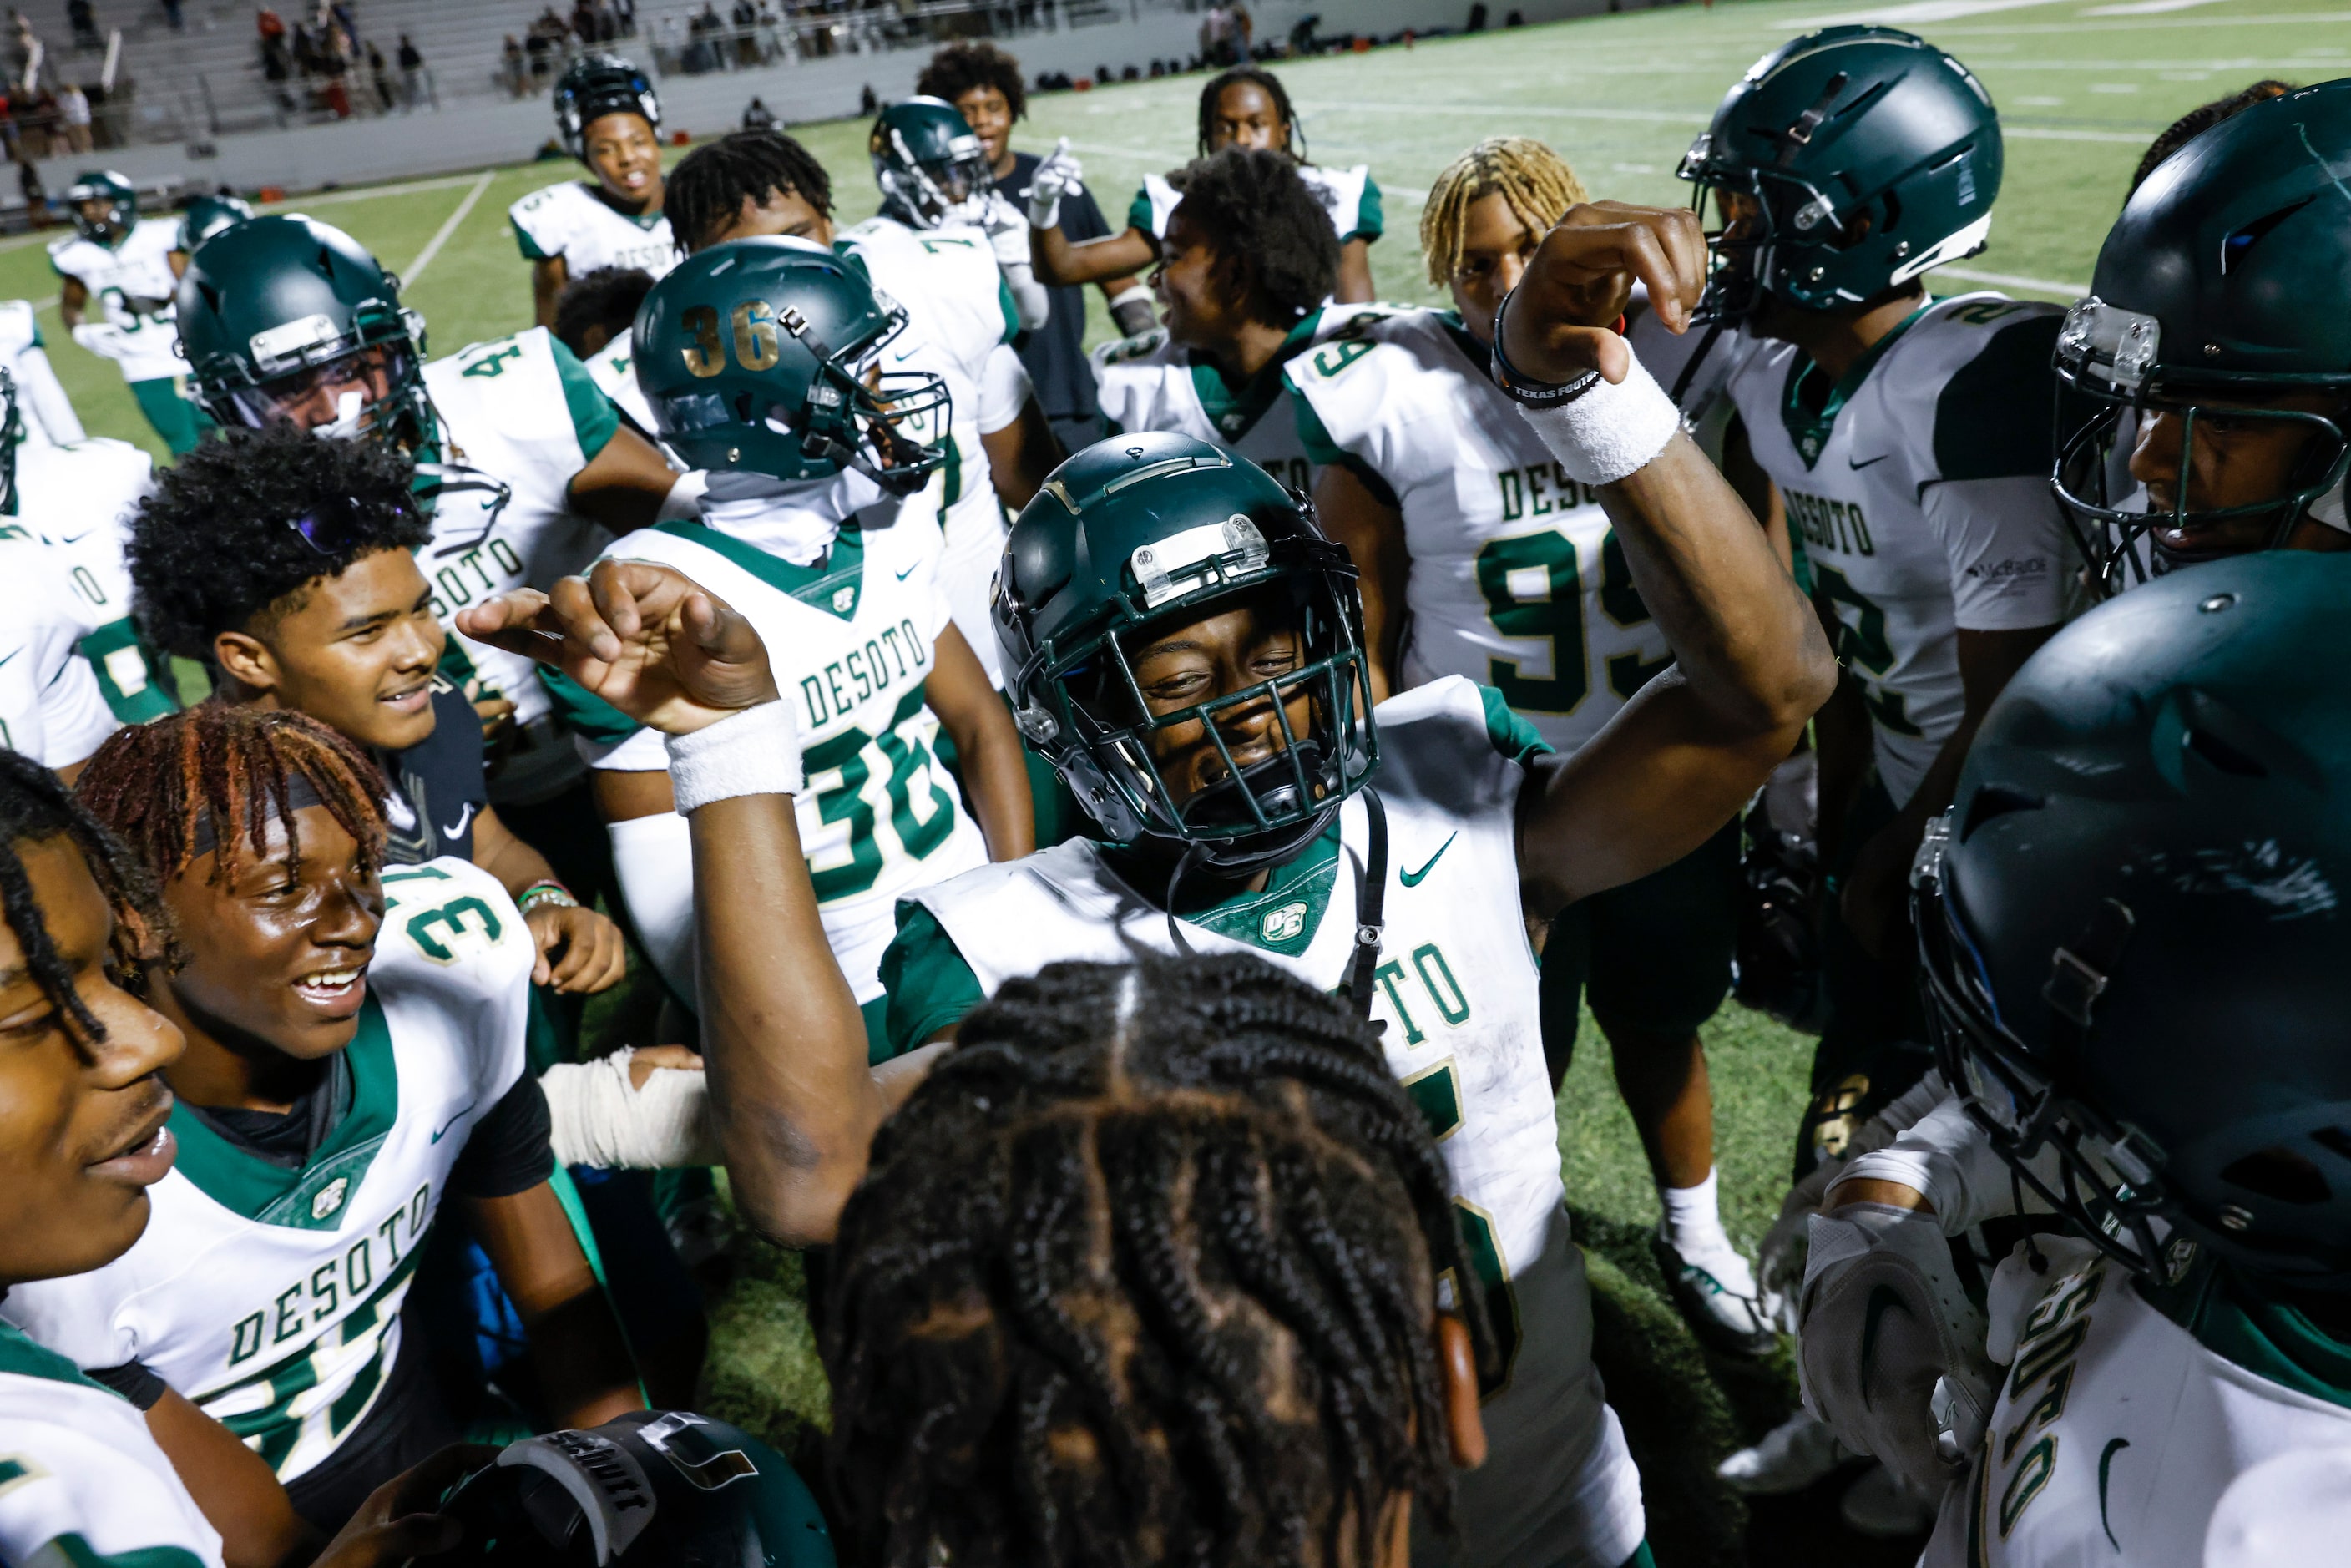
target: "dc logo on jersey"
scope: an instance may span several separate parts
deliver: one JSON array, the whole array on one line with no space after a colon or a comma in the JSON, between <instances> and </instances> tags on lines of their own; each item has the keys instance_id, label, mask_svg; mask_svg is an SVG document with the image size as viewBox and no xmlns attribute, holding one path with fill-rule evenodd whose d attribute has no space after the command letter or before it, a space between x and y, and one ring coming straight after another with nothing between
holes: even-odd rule
<instances>
[{"instance_id":1,"label":"dc logo on jersey","mask_svg":"<svg viewBox=\"0 0 2351 1568\"><path fill-rule=\"evenodd\" d=\"M833 594L831 601L833 612L837 614L845 616L851 613L858 593L854 585L840 589Z\"/></svg>"},{"instance_id":2,"label":"dc logo on jersey","mask_svg":"<svg viewBox=\"0 0 2351 1568\"><path fill-rule=\"evenodd\" d=\"M1304 928L1308 909L1305 902L1298 901L1267 912L1261 918L1261 941L1267 944L1277 944L1295 939Z\"/></svg>"},{"instance_id":3,"label":"dc logo on jersey","mask_svg":"<svg viewBox=\"0 0 2351 1568\"><path fill-rule=\"evenodd\" d=\"M316 1194L310 1205L310 1216L315 1220L322 1220L337 1212L342 1206L350 1186L349 1177L337 1177Z\"/></svg>"}]
</instances>

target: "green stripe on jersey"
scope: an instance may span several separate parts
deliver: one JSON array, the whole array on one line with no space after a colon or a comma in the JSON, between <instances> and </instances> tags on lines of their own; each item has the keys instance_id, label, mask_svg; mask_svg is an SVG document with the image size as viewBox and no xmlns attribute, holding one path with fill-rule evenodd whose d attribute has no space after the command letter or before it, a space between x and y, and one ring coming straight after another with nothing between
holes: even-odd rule
<instances>
[{"instance_id":1,"label":"green stripe on jersey","mask_svg":"<svg viewBox=\"0 0 2351 1568\"><path fill-rule=\"evenodd\" d=\"M33 1341L16 1326L0 1321L0 1373L96 1388L104 1387L85 1376L72 1362Z\"/></svg>"},{"instance_id":2,"label":"green stripe on jersey","mask_svg":"<svg viewBox=\"0 0 2351 1568\"><path fill-rule=\"evenodd\" d=\"M862 531L852 527L841 529L821 563L801 567L703 524L681 520L659 524L659 530L713 551L755 577L803 603L845 621L853 619L860 600L864 550Z\"/></svg>"},{"instance_id":3,"label":"green stripe on jersey","mask_svg":"<svg viewBox=\"0 0 2351 1568\"><path fill-rule=\"evenodd\" d=\"M1353 232L1342 240L1361 238L1368 244L1375 241L1384 234L1384 217L1381 194L1375 182L1367 172Z\"/></svg>"},{"instance_id":4,"label":"green stripe on jersey","mask_svg":"<svg viewBox=\"0 0 2351 1568\"><path fill-rule=\"evenodd\" d=\"M1476 686L1482 703L1489 737L1498 753L1523 766L1534 757L1553 751L1531 724L1510 707L1502 694L1492 686L1481 685Z\"/></svg>"},{"instance_id":5,"label":"green stripe on jersey","mask_svg":"<svg viewBox=\"0 0 2351 1568\"><path fill-rule=\"evenodd\" d=\"M1808 355L1799 354L1792 360L1782 400L1782 416L1792 444L1809 472L1830 439L1837 417L1888 350L1934 305L1930 298L1896 325L1853 362L1843 377L1823 394L1815 391L1826 376Z\"/></svg>"},{"instance_id":6,"label":"green stripe on jersey","mask_svg":"<svg viewBox=\"0 0 2351 1568\"><path fill-rule=\"evenodd\" d=\"M112 1554L98 1552L78 1532L67 1532L52 1539L26 1558L25 1568L204 1568L204 1560L192 1552L178 1546L159 1545Z\"/></svg>"},{"instance_id":7,"label":"green stripe on jersey","mask_svg":"<svg viewBox=\"0 0 2351 1568\"><path fill-rule=\"evenodd\" d=\"M581 361L562 342L549 334L548 340L584 463L593 462L621 427L618 412Z\"/></svg>"}]
</instances>

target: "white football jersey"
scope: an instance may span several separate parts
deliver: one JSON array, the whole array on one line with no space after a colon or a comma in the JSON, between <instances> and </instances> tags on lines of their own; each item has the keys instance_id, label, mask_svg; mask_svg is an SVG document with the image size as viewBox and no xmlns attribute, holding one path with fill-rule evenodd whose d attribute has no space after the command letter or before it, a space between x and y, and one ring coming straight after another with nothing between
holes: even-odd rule
<instances>
[{"instance_id":1,"label":"white football jersey","mask_svg":"<svg viewBox=\"0 0 2351 1568\"><path fill-rule=\"evenodd\" d=\"M1384 232L1380 193L1365 164L1340 169L1302 162L1297 166L1301 180L1318 198L1343 243L1359 237L1372 242ZM1130 206L1127 223L1160 240L1165 235L1167 223L1182 195L1163 174L1149 174Z\"/></svg>"},{"instance_id":2,"label":"white football jersey","mask_svg":"<svg viewBox=\"0 0 2351 1568\"><path fill-rule=\"evenodd\" d=\"M385 910L357 1036L346 1051L353 1079L350 1109L322 1147L298 1170L283 1169L232 1145L182 1103L171 1114L180 1153L172 1171L151 1190L153 1216L144 1235L125 1256L86 1275L14 1287L0 1305L0 1314L82 1368L110 1368L138 1361L225 1425L289 1481L326 1460L371 1410L398 1357L402 1306L418 1255L473 1127L521 1076L534 941L496 880L465 861L447 858L383 872Z\"/></svg>"},{"instance_id":3,"label":"white football jersey","mask_svg":"<svg viewBox=\"0 0 2351 1568\"><path fill-rule=\"evenodd\" d=\"M572 282L594 271L606 268L636 268L657 279L676 265L679 258L668 220L657 205L644 217L632 217L611 207L587 181L574 179L544 187L516 201L508 213L525 259L535 261L560 257Z\"/></svg>"},{"instance_id":4,"label":"white football jersey","mask_svg":"<svg viewBox=\"0 0 2351 1568\"><path fill-rule=\"evenodd\" d=\"M1791 344L1773 344L1748 360L1729 385L1756 460L1779 488L1811 564L1816 596L1835 609L1840 661L1860 682L1872 716L1877 772L1897 807L1907 801L1964 713L1955 631L2032 630L2064 622L2074 604L2071 546L2048 483L2052 348L2063 308L1981 293L1936 300L1880 342L1812 413L1799 396L1812 362Z\"/></svg>"},{"instance_id":5,"label":"white football jersey","mask_svg":"<svg viewBox=\"0 0 2351 1568\"><path fill-rule=\"evenodd\" d=\"M26 300L0 301L0 366L5 366L15 384L26 446L75 443L87 438L82 425L47 355L33 303Z\"/></svg>"},{"instance_id":6,"label":"white football jersey","mask_svg":"<svg viewBox=\"0 0 2351 1568\"><path fill-rule=\"evenodd\" d=\"M146 1427L143 1415L120 1396L83 1377L71 1364L0 1323L0 1562L33 1568L221 1568L222 1542Z\"/></svg>"},{"instance_id":7,"label":"white football jersey","mask_svg":"<svg viewBox=\"0 0 2351 1568\"><path fill-rule=\"evenodd\" d=\"M1386 810L1390 873L1373 1017L1384 1022L1387 1059L1435 1129L1448 1165L1464 1238L1487 1282L1488 1304L1509 1362L1505 1384L1488 1393L1483 1413L1491 1454L1483 1469L1457 1477L1458 1562L1479 1568L1617 1568L1645 1535L1638 1479L1591 1363L1591 1309L1582 1255L1571 1239L1560 1171L1557 1124L1541 1049L1535 961L1527 943L1520 900L1515 810L1523 770L1508 714L1491 695L1461 680L1444 680L1383 703L1376 714L1382 757L1374 782ZM1075 838L1017 862L988 865L917 894L987 994L1054 961L1123 962L1134 945L1171 952L1166 913L1121 881L1093 840ZM1293 886L1248 907L1260 941L1243 940L1193 919L1183 922L1189 946L1203 953L1254 952L1328 991L1342 984L1351 961L1369 820L1359 798L1340 811L1341 851L1325 875L1320 908Z\"/></svg>"},{"instance_id":8,"label":"white football jersey","mask_svg":"<svg viewBox=\"0 0 2351 1568\"><path fill-rule=\"evenodd\" d=\"M87 759L119 725L90 664L78 651L100 609L89 600L65 557L15 521L0 517L0 744L56 769Z\"/></svg>"},{"instance_id":9,"label":"white football jersey","mask_svg":"<svg viewBox=\"0 0 2351 1568\"><path fill-rule=\"evenodd\" d=\"M1493 687L1557 750L1572 753L1673 656L1633 585L1625 559L1592 488L1571 481L1487 371L1487 353L1451 311L1413 310L1369 320L1346 338L1290 360L1285 371L1309 444L1367 466L1393 492L1404 520L1408 567L1401 678L1407 688L1454 674Z\"/></svg>"},{"instance_id":10,"label":"white football jersey","mask_svg":"<svg viewBox=\"0 0 2351 1568\"><path fill-rule=\"evenodd\" d=\"M175 308L177 279L167 258L177 244L179 222L176 218L140 219L120 246L110 248L75 235L51 242L47 250L55 272L78 280L90 294L93 316L113 326L119 335L115 357L127 382L184 376L187 363L179 356Z\"/></svg>"},{"instance_id":11,"label":"white football jersey","mask_svg":"<svg viewBox=\"0 0 2351 1568\"><path fill-rule=\"evenodd\" d=\"M981 434L1000 429L1019 414L989 406L990 362L1019 333L1018 315L986 233L974 226L951 225L921 231L883 214L841 231L834 248L862 265L872 284L909 313L908 329L883 352L883 371L931 371L946 380L950 400L946 426L935 430L928 420L911 423L908 433L916 441L946 444L946 460L925 489L926 504L935 508L946 540L941 576L956 623L999 689L1003 684L987 604L1008 531Z\"/></svg>"},{"instance_id":12,"label":"white football jersey","mask_svg":"<svg viewBox=\"0 0 2351 1568\"><path fill-rule=\"evenodd\" d=\"M2213 1511L2233 1481L2262 1462L2296 1450L2341 1449L2351 1443L2351 1407L2262 1377L2218 1354L2149 1302L2123 1270L2094 1257L2051 1283L2028 1315L1984 1440L1969 1474L1949 1490L1921 1568L2078 1568L2108 1563L2137 1568L2200 1568ZM2333 1498L2310 1497L2313 1511L2333 1507Z\"/></svg>"},{"instance_id":13,"label":"white football jersey","mask_svg":"<svg viewBox=\"0 0 2351 1568\"><path fill-rule=\"evenodd\" d=\"M1298 356L1317 350L1329 361L1359 351L1336 341L1355 339L1372 324L1402 312L1405 308L1364 304L1327 306L1301 319L1273 360L1238 394L1228 388L1219 370L1171 340L1164 327L1097 347L1092 354L1103 413L1111 433L1171 432L1196 437L1253 462L1292 489L1311 495L1318 470L1283 384L1284 367Z\"/></svg>"},{"instance_id":14,"label":"white football jersey","mask_svg":"<svg viewBox=\"0 0 2351 1568\"><path fill-rule=\"evenodd\" d=\"M652 408L634 377L633 334L625 332L617 334L604 348L582 362L600 390L635 423L648 438L659 442ZM674 454L664 445L664 455L669 457L674 466L683 466Z\"/></svg>"},{"instance_id":15,"label":"white football jersey","mask_svg":"<svg viewBox=\"0 0 2351 1568\"><path fill-rule=\"evenodd\" d=\"M152 457L129 443L94 437L69 445L22 445L17 454L18 500L15 519L59 553L76 586L72 607L85 621L80 650L91 664L110 706L121 721L139 724L176 707L162 669L151 663L131 620L132 591L125 554L135 511L153 487Z\"/></svg>"},{"instance_id":16,"label":"white football jersey","mask_svg":"<svg viewBox=\"0 0 2351 1568\"><path fill-rule=\"evenodd\" d=\"M540 798L579 771L578 757L557 727L551 704L532 661L463 637L453 622L458 610L517 587L549 589L559 578L584 570L613 535L569 507L569 485L590 461L582 441L603 438L618 421L608 401L576 359L544 328L533 328L513 337L468 346L425 367L424 382L439 421L438 461L475 471L477 487L444 492L433 504L433 538L417 558L434 591L434 608L451 634L444 668L463 678L469 697L495 692L515 702L517 735L494 782L493 800ZM502 505L490 478L511 491Z\"/></svg>"},{"instance_id":17,"label":"white football jersey","mask_svg":"<svg viewBox=\"0 0 2351 1568\"><path fill-rule=\"evenodd\" d=\"M795 700L808 788L796 798L800 838L828 937L861 1005L883 995L877 966L893 933L894 904L913 891L986 862L986 841L935 752L939 725L925 700L937 638L952 620L938 579L940 533L911 501L892 526L843 529L817 566L797 566L746 539L699 522L673 522L636 532L609 548L606 556L669 564L716 595L752 622L769 652L779 690ZM596 764L615 770L665 770L667 754L657 733L643 729ZM676 874L690 885L690 861Z\"/></svg>"},{"instance_id":18,"label":"white football jersey","mask_svg":"<svg viewBox=\"0 0 2351 1568\"><path fill-rule=\"evenodd\" d=\"M1764 350L1765 344L1733 324L1696 325L1681 335L1673 334L1647 306L1645 286L1636 285L1627 339L1639 360L1659 386L1676 398L1686 429L1712 462L1721 465L1725 437L1738 410L1727 393L1730 382L1750 359Z\"/></svg>"}]
</instances>

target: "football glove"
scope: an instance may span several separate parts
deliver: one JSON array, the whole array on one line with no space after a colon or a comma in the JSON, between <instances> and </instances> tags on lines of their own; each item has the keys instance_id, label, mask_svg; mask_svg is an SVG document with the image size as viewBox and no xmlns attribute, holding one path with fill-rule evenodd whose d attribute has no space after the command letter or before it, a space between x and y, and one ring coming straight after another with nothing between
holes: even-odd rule
<instances>
[{"instance_id":1,"label":"football glove","mask_svg":"<svg viewBox=\"0 0 2351 1568\"><path fill-rule=\"evenodd\" d=\"M1071 152L1067 137L1059 139L1054 149L1033 171L1028 195L1028 219L1032 229L1048 230L1060 226L1060 202L1064 195L1082 184L1081 162Z\"/></svg>"}]
</instances>

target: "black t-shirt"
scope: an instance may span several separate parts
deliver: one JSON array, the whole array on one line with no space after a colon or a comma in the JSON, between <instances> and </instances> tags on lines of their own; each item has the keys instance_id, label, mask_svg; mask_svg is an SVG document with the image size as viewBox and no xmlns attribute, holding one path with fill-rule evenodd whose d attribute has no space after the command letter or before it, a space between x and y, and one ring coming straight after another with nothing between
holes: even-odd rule
<instances>
[{"instance_id":1,"label":"black t-shirt","mask_svg":"<svg viewBox=\"0 0 2351 1568\"><path fill-rule=\"evenodd\" d=\"M461 691L437 674L431 689L436 725L433 734L415 747L381 754L385 777L392 788L387 808L390 823L385 852L386 864L414 864L443 855L472 860L474 821L487 802L483 742L478 717Z\"/></svg>"},{"instance_id":2,"label":"black t-shirt","mask_svg":"<svg viewBox=\"0 0 2351 1568\"><path fill-rule=\"evenodd\" d=\"M1083 289L1077 287L1050 287L1050 316L1044 327L1016 339L1016 349L1033 382L1040 407L1050 420L1092 419L1099 413L1098 388L1084 350L1086 310ZM1072 243L1107 236L1111 231L1090 191L1081 186L1064 195L1061 204L1061 232ZM1041 158L1033 153L1015 152L1013 172L997 183L1012 204L1025 210L1031 179Z\"/></svg>"}]
</instances>

